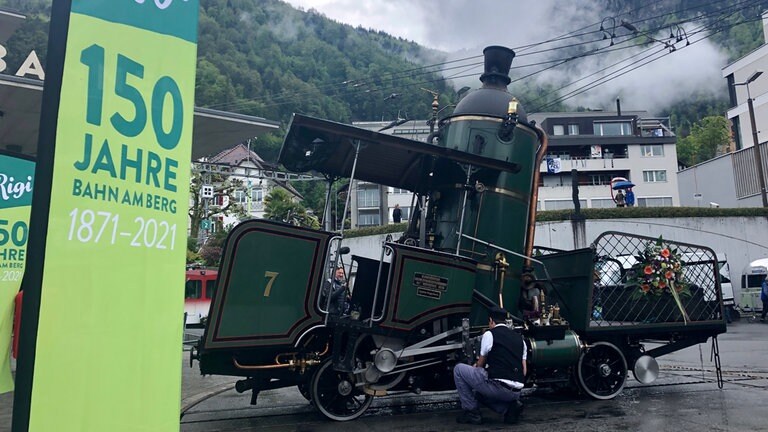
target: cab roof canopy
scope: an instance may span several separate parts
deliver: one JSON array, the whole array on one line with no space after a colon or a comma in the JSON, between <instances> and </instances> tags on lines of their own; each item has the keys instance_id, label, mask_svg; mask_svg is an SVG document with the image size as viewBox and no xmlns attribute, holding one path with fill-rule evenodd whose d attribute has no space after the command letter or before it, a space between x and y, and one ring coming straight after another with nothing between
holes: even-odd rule
<instances>
[{"instance_id":1,"label":"cab roof canopy","mask_svg":"<svg viewBox=\"0 0 768 432\"><path fill-rule=\"evenodd\" d=\"M518 164L484 157L427 143L368 130L348 125L315 118L298 114L294 114L278 159L289 171L300 172L316 171L329 176L351 178L358 142L360 149L353 179L400 188L416 192L422 191L425 185L424 176L428 174L430 159L440 158L480 168L487 168L500 171L517 172L520 168Z\"/></svg>"}]
</instances>

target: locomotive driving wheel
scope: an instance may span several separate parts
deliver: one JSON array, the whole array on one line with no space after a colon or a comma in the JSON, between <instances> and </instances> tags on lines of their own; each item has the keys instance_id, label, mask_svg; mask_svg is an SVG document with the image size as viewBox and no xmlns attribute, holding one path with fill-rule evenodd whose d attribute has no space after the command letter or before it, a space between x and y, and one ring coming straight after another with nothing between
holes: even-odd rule
<instances>
[{"instance_id":1,"label":"locomotive driving wheel","mask_svg":"<svg viewBox=\"0 0 768 432\"><path fill-rule=\"evenodd\" d=\"M353 420L363 414L372 402L373 396L363 393L361 387L357 387L353 373L334 371L332 359L328 358L314 374L311 385L311 399L321 413L332 420L343 421Z\"/></svg>"},{"instance_id":2,"label":"locomotive driving wheel","mask_svg":"<svg viewBox=\"0 0 768 432\"><path fill-rule=\"evenodd\" d=\"M625 384L628 370L626 360L622 352L613 344L609 342L597 342L581 354L578 364L577 373L578 384L583 391L593 398L603 400L611 399L620 393Z\"/></svg>"}]
</instances>

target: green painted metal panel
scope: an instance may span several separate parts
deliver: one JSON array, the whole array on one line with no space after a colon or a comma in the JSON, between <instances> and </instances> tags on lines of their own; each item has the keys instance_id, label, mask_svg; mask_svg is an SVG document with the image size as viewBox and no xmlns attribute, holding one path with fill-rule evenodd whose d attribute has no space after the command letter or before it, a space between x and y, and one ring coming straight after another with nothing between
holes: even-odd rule
<instances>
[{"instance_id":1,"label":"green painted metal panel","mask_svg":"<svg viewBox=\"0 0 768 432\"><path fill-rule=\"evenodd\" d=\"M540 256L536 258L545 264L554 285L548 288L548 294L547 303L551 305L558 303L560 307L560 313L569 323L571 328L579 332L585 331L588 326L591 315L592 303L594 260L594 251L591 247L577 250ZM540 264L534 266L538 278L544 278L545 274Z\"/></svg>"},{"instance_id":2,"label":"green painted metal panel","mask_svg":"<svg viewBox=\"0 0 768 432\"><path fill-rule=\"evenodd\" d=\"M418 251L399 245L395 245L395 254L391 268L392 290L389 297L387 315L383 326L406 330L412 329L433 319L453 314L465 314L469 312L475 285L476 269L476 261L431 251Z\"/></svg>"},{"instance_id":3,"label":"green painted metal panel","mask_svg":"<svg viewBox=\"0 0 768 432\"><path fill-rule=\"evenodd\" d=\"M207 348L247 347L292 344L303 331L323 320L315 305L322 280L330 233L289 226L261 220L253 220L238 225L228 237L205 339Z\"/></svg>"}]
</instances>

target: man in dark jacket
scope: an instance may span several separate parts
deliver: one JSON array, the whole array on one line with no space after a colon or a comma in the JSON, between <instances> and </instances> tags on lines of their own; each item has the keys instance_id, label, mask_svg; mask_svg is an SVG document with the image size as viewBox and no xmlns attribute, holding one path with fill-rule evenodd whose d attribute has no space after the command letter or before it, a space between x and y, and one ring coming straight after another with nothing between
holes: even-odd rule
<instances>
[{"instance_id":1,"label":"man in dark jacket","mask_svg":"<svg viewBox=\"0 0 768 432\"><path fill-rule=\"evenodd\" d=\"M326 281L323 290L321 301L322 307L328 306L328 312L330 315L337 316L346 315L349 303L349 295L346 282L344 268L340 266L336 270L333 280ZM330 293L330 302L328 302L328 296Z\"/></svg>"},{"instance_id":2,"label":"man in dark jacket","mask_svg":"<svg viewBox=\"0 0 768 432\"><path fill-rule=\"evenodd\" d=\"M482 418L478 405L478 396L482 397L485 404L498 413L503 414L505 423L516 423L523 408L519 394L523 387L527 370L527 351L522 335L506 326L507 311L497 307L490 310L489 323L489 330L482 335L480 355L476 363L472 366L461 363L454 368L454 378L463 411L457 419L458 423L482 424Z\"/></svg>"},{"instance_id":3,"label":"man in dark jacket","mask_svg":"<svg viewBox=\"0 0 768 432\"><path fill-rule=\"evenodd\" d=\"M394 209L393 212L393 222L396 223L401 223L402 217L402 211L399 206L399 204L396 204Z\"/></svg>"}]
</instances>

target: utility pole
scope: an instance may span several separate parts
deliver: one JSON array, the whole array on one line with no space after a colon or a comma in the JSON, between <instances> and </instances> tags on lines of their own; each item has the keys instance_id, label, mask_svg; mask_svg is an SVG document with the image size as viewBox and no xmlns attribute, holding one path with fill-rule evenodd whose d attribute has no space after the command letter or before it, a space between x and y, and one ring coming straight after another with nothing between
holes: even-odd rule
<instances>
[{"instance_id":1,"label":"utility pole","mask_svg":"<svg viewBox=\"0 0 768 432\"><path fill-rule=\"evenodd\" d=\"M763 169L762 157L759 143L753 104L753 100L750 96L748 99L748 106L750 118L753 140L754 155L756 164L758 181L761 193L763 207L768 207L768 197L766 194L766 187Z\"/></svg>"}]
</instances>

